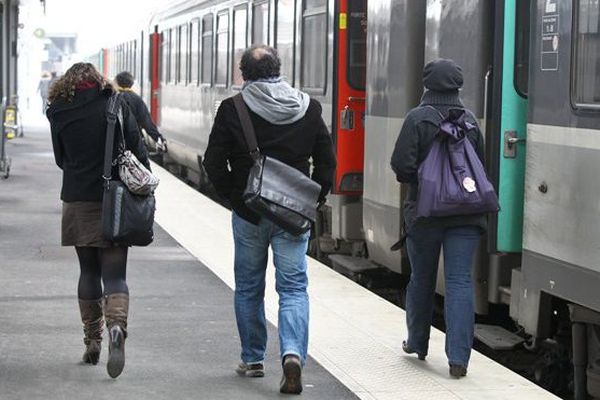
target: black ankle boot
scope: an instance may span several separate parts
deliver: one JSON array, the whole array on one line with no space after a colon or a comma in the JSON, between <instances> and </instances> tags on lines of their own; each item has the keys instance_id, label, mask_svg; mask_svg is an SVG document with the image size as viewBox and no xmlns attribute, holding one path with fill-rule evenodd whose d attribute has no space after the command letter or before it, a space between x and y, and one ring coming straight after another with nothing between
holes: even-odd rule
<instances>
[{"instance_id":1,"label":"black ankle boot","mask_svg":"<svg viewBox=\"0 0 600 400\"><path fill-rule=\"evenodd\" d=\"M459 379L466 376L467 374L467 367L462 365L453 364L449 364L449 372L450 376Z\"/></svg>"},{"instance_id":2,"label":"black ankle boot","mask_svg":"<svg viewBox=\"0 0 600 400\"><path fill-rule=\"evenodd\" d=\"M418 359L424 361L426 358L426 354L422 353L419 353L415 350L409 347L406 341L403 341L402 344L402 348L405 353L410 354L414 354L416 353L418 357Z\"/></svg>"}]
</instances>

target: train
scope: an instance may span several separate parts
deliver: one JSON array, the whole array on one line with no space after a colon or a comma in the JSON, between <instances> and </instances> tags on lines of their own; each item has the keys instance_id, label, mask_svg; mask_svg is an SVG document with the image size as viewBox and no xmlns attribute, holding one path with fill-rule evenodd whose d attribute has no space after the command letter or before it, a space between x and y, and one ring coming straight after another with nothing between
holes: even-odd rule
<instances>
[{"instance_id":1,"label":"train","mask_svg":"<svg viewBox=\"0 0 600 400\"><path fill-rule=\"evenodd\" d=\"M544 356L533 365L533 378L556 392L573 391L575 398L600 397L600 206L600 182L595 175L600 169L600 6L599 0L188 0L169 6L152 15L137 37L94 55L95 64L108 78L125 69L135 74L138 91L150 107L152 117L169 141L169 152L163 162L202 186L207 183L201 162L219 102L239 92L243 83L238 67L243 50L253 44L269 44L279 49L284 80L322 102L324 119L331 131L338 162L332 194L319 216L313 248L317 255L328 258L335 266L356 275L383 268L408 277L411 270L405 252L390 250L401 236L402 202L408 189L397 183L388 163L406 113L419 103L423 91L421 76L424 63L439 57L455 59L463 68L465 79L461 97L480 121L486 144L487 172L498 193L501 211L489 217L489 227L473 266L477 314L491 321L500 314L510 317L514 329L487 324L477 325L477 338L496 351L511 352L520 349ZM445 289L440 278L437 290L442 297Z\"/></svg>"}]
</instances>

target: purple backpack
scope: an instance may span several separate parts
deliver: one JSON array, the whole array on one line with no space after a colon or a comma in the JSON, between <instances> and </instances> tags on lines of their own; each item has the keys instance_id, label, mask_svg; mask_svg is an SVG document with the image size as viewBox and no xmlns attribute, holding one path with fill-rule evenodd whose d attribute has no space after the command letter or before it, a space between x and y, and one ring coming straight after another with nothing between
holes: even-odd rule
<instances>
[{"instance_id":1,"label":"purple backpack","mask_svg":"<svg viewBox=\"0 0 600 400\"><path fill-rule=\"evenodd\" d=\"M477 128L465 120L465 110L457 109L451 111L446 119L436 108L436 110L442 117L442 121L432 147L424 161L419 166L418 175L417 217L437 217L498 212L499 208L498 199L493 186L489 181L483 166L473 146L467 137L465 132Z\"/></svg>"}]
</instances>

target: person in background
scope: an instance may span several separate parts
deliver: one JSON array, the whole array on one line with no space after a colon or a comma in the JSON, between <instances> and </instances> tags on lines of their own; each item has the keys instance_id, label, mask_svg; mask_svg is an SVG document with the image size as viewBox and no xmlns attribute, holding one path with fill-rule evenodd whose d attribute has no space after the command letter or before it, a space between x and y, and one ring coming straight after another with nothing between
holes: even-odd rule
<instances>
[{"instance_id":1,"label":"person in background","mask_svg":"<svg viewBox=\"0 0 600 400\"><path fill-rule=\"evenodd\" d=\"M43 71L38 86L37 90L40 94L42 102L42 113L45 114L47 109L48 101L49 90L51 83L51 75L47 71Z\"/></svg>"},{"instance_id":2,"label":"person in background","mask_svg":"<svg viewBox=\"0 0 600 400\"><path fill-rule=\"evenodd\" d=\"M122 96L127 103L137 122L140 128L144 129L147 134L156 142L156 149L160 152L167 152L167 144L165 139L159 132L156 126L153 122L149 110L141 97L133 91L134 78L130 72L124 71L117 74L115 79Z\"/></svg>"},{"instance_id":3,"label":"person in background","mask_svg":"<svg viewBox=\"0 0 600 400\"><path fill-rule=\"evenodd\" d=\"M106 111L107 102L114 92L113 86L102 77L90 63L75 63L50 89L47 116L50 122L53 148L56 163L63 173L61 196L63 202L62 215L62 246L75 246L80 266L78 293L80 312L83 324L85 350L82 358L85 363L97 364L100 356L104 316L109 335L109 353L107 367L109 375L114 378L120 375L125 364L124 343L127 333L127 323L129 304L129 293L126 277L128 247L110 242L103 238L101 221L103 193L103 170L107 124ZM127 147L146 167L150 167L146 151L136 122L128 108L122 107L124 126L122 130ZM118 154L115 144L113 158ZM119 138L121 133L116 132L114 137ZM118 176L115 166L114 177Z\"/></svg>"},{"instance_id":4,"label":"person in background","mask_svg":"<svg viewBox=\"0 0 600 400\"><path fill-rule=\"evenodd\" d=\"M264 377L264 362L267 339L267 330L264 305L265 278L269 245L272 249L279 304L278 326L283 374L279 392L297 394L302 391L301 372L307 356L309 316L308 283L306 254L310 232L297 236L290 234L248 208L242 198L250 168L253 164L234 103L230 96L220 104L209 139L203 165L219 196L229 201L233 208L232 221L235 250L234 263L235 285L235 311L242 350L241 362L235 371L241 376ZM321 115L322 109L318 101L292 87L280 78L280 61L276 49L263 45L251 47L244 52L240 64L244 83L241 94L248 109L261 153L279 160L301 171L321 185L320 202L323 202L332 185L336 162L330 135ZM311 157L313 167L311 175L310 161Z\"/></svg>"},{"instance_id":5,"label":"person in background","mask_svg":"<svg viewBox=\"0 0 600 400\"><path fill-rule=\"evenodd\" d=\"M406 315L409 338L403 343L403 350L408 353L416 353L421 361L427 356L440 251L443 247L445 283L446 352L449 364L449 372L452 377L459 378L466 375L474 334L474 297L471 270L481 235L486 228L486 218L485 214L440 217L416 218L415 204L418 191L418 169L430 150L438 132L442 117L446 118L451 109L465 109L458 92L463 83L462 69L453 60L439 59L426 64L423 73L423 83L426 89L419 105L408 113L399 134L391 160L391 166L399 182L410 184L410 190L404 205L404 222L407 250L412 269L406 297ZM475 127L465 134L484 165L484 141L474 115L467 109L466 120Z\"/></svg>"}]
</instances>

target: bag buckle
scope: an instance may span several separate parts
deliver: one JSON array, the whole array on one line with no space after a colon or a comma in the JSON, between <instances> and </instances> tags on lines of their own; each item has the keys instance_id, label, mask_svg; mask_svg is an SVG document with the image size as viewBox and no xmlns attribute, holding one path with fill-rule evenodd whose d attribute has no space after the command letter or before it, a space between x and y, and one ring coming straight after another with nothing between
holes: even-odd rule
<instances>
[{"instance_id":1,"label":"bag buckle","mask_svg":"<svg viewBox=\"0 0 600 400\"><path fill-rule=\"evenodd\" d=\"M261 153L260 152L259 148L256 148L256 149L249 152L249 154L251 157L251 158L255 160L260 158Z\"/></svg>"}]
</instances>

